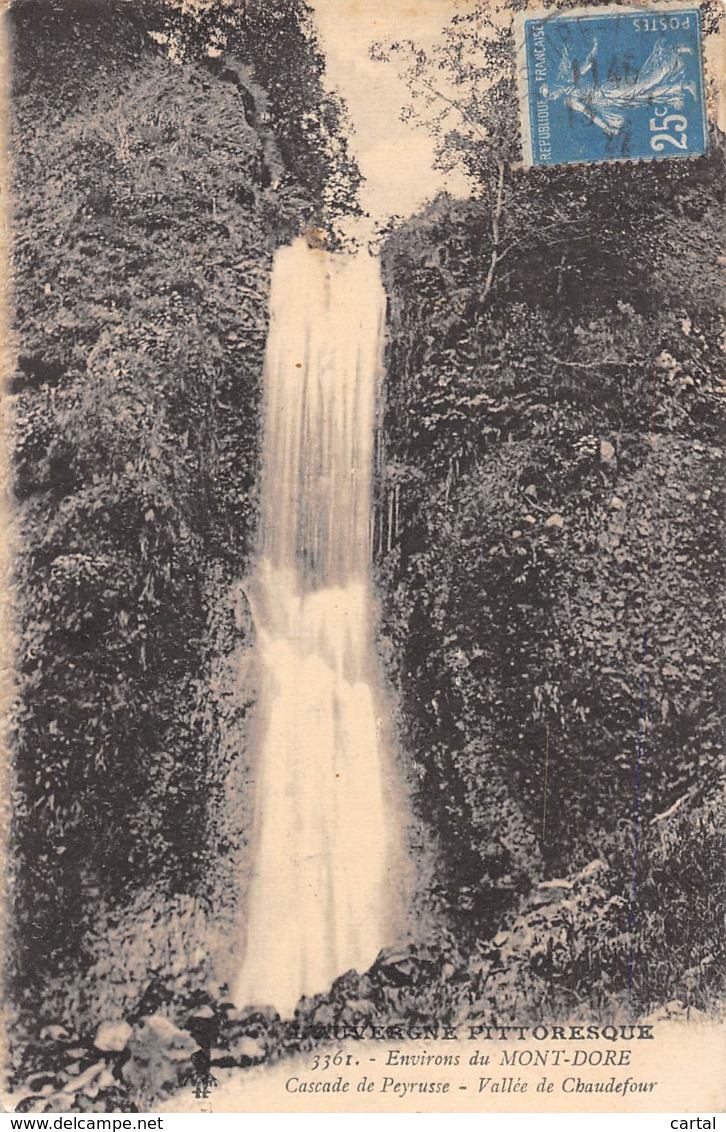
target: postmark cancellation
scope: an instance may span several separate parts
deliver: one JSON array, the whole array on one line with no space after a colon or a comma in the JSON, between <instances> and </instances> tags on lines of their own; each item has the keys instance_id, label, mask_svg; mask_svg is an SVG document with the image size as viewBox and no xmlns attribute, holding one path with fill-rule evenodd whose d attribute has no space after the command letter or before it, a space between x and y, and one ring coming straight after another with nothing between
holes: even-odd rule
<instances>
[{"instance_id":1,"label":"postmark cancellation","mask_svg":"<svg viewBox=\"0 0 726 1132\"><path fill-rule=\"evenodd\" d=\"M707 151L707 134L700 10L694 6L665 4L638 8L610 5L596 8L523 13L517 25L517 64L524 163L528 166L631 160L652 160L700 156Z\"/></svg>"}]
</instances>

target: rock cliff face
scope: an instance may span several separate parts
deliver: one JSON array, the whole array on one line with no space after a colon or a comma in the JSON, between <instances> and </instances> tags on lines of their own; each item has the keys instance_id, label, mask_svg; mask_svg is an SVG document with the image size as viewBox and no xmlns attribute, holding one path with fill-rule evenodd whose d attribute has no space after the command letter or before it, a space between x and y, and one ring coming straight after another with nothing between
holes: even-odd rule
<instances>
[{"instance_id":1,"label":"rock cliff face","mask_svg":"<svg viewBox=\"0 0 726 1132\"><path fill-rule=\"evenodd\" d=\"M507 173L494 282L487 286L494 235L488 198L460 202L443 196L410 221L394 227L382 253L390 306L383 470L376 527L386 653L401 709L400 731L412 761L416 806L441 849L435 891L460 940L490 938L544 878L575 877L594 857L607 859L603 900L580 918L566 963L557 936L541 970L568 971L573 991L587 1001L623 993L635 962L638 1007L677 998L703 1009L714 1000L710 973L696 992L683 975L714 953L721 930L714 893L722 888L722 775L719 656L724 630L721 572L723 431L720 371L723 279L715 242L724 184L723 136L715 132L709 157L695 162ZM692 821L675 822L664 854L656 817L685 801ZM692 913L684 913L680 873L695 876ZM638 838L637 933L632 935L634 838ZM683 240L683 215L693 218L692 236Z\"/></svg>"},{"instance_id":2,"label":"rock cliff face","mask_svg":"<svg viewBox=\"0 0 726 1132\"><path fill-rule=\"evenodd\" d=\"M259 396L273 249L319 218L332 104L321 110L320 61L307 28L305 5L252 4L252 28L224 25L230 53L221 66L207 49L215 28L188 19L175 3L104 3L19 3L10 11L13 51L13 234L16 368L9 385L15 428L14 470L20 550L17 566L20 680L16 740L14 983L21 1012L29 1014L42 986L46 1013L77 1025L177 995L208 980L219 934L232 926L247 823L245 721L253 694L246 660L251 637L237 585L246 570L255 528ZM305 79L268 98L263 76L275 74L275 51L284 40L289 50L279 66L303 69ZM310 146L293 121L306 115Z\"/></svg>"}]
</instances>

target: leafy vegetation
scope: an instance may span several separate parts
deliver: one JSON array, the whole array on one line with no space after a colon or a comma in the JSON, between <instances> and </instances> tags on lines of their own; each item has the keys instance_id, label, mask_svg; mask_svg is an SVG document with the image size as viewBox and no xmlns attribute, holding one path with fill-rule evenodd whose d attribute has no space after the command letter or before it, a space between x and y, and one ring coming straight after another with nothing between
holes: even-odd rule
<instances>
[{"instance_id":1,"label":"leafy vegetation","mask_svg":"<svg viewBox=\"0 0 726 1132\"><path fill-rule=\"evenodd\" d=\"M708 157L692 161L527 170L510 167L517 149L511 32L479 9L456 19L442 48L432 57L400 44L417 116L435 133L442 164L462 163L474 182L474 199L463 204L442 196L413 221L392 226L384 254L392 311L389 337L386 477L379 502L379 570L385 605L383 630L399 693L406 748L415 760L418 806L443 846L442 897L459 932L486 936L541 876L566 876L603 854L610 860L609 891L622 901L618 921L593 923L587 939L594 993L628 986L632 955L636 956L633 1004L642 1007L682 992L684 974L706 954L723 957L716 892L722 893L723 850L713 809L723 770L719 705L724 622L721 580L723 434L722 269L715 239L725 186L723 137L714 132ZM685 803L686 814L664 860L656 832L658 814ZM618 960L596 962L602 938Z\"/></svg>"},{"instance_id":2,"label":"leafy vegetation","mask_svg":"<svg viewBox=\"0 0 726 1132\"><path fill-rule=\"evenodd\" d=\"M215 1064L244 1066L324 1041L332 1026L461 1024L472 1018L613 1017L676 1000L684 1010L710 1010L722 995L723 818L719 667L723 654L722 544L723 388L721 263L715 238L725 183L723 138L714 132L708 157L690 162L521 171L518 160L510 32L477 7L457 18L438 55L407 54L415 112L435 132L442 164L463 163L475 186L470 202L441 197L411 222L391 224L382 253L390 301L385 450L374 529L383 611L381 634L421 826L437 849L431 937L382 955L369 973L349 972L285 1023L271 1010L233 1012L210 983L248 825L244 720L255 693L245 669L248 622L240 592L255 526L259 391L270 265L275 244L355 210L356 171L346 151L344 112L319 86L322 64L304 3L191 4L178 0L49 6L30 0L14 5L14 234L17 367L11 382L19 533L19 694L16 729L14 992L32 1041L17 1044L19 1079L53 1070L53 1090L98 1062L97 1018L125 1018L136 1048L161 1012L195 1033L194 1010L214 1029ZM104 1052L115 1070L94 1098L77 1091L75 1110L133 1106L123 1046ZM444 107L435 86L443 74L455 90Z\"/></svg>"},{"instance_id":3,"label":"leafy vegetation","mask_svg":"<svg viewBox=\"0 0 726 1132\"><path fill-rule=\"evenodd\" d=\"M16 984L32 1004L43 987L46 1017L80 1015L90 1006L78 988L80 974L107 962L109 949L124 938L124 909L139 920L144 905L158 910L146 927L160 937L152 973L125 965L124 1004L129 1008L167 964L169 979L191 978L160 944L180 921L192 932L190 908L216 903L220 920L231 896L223 881L245 830L243 718L250 695L240 684L234 662L246 634L235 587L245 570L255 523L259 392L270 268L274 246L350 203L357 179L342 138L332 146L341 112L320 86L321 63L303 3L254 4L195 19L178 3L82 3L51 7L31 0L10 10L13 32L14 289L18 364L10 386L15 419L15 484L22 544L17 571L19 629L15 828ZM121 993L99 979L97 995Z\"/></svg>"}]
</instances>

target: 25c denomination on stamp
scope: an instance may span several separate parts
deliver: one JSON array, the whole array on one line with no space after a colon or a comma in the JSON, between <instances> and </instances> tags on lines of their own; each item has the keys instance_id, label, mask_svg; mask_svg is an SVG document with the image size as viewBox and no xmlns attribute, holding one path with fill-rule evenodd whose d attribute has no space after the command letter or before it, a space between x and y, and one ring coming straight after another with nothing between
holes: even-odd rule
<instances>
[{"instance_id":1,"label":"25c denomination on stamp","mask_svg":"<svg viewBox=\"0 0 726 1132\"><path fill-rule=\"evenodd\" d=\"M633 8L610 5L597 8L523 13L518 22L518 74L524 162L528 166L693 157L706 153L707 135L700 12L698 8L667 4L651 8Z\"/></svg>"}]
</instances>

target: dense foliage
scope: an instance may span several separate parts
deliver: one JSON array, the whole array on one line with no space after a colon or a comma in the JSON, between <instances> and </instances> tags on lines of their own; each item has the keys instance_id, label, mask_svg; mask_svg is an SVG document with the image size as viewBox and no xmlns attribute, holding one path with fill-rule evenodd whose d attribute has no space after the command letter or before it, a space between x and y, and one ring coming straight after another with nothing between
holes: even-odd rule
<instances>
[{"instance_id":1,"label":"dense foliage","mask_svg":"<svg viewBox=\"0 0 726 1132\"><path fill-rule=\"evenodd\" d=\"M713 810L703 807L721 772L720 676L724 631L721 581L723 432L722 273L716 239L725 183L723 141L714 135L709 157L692 162L506 172L501 207L485 183L480 199L459 204L442 197L420 217L391 231L384 255L392 301L386 422L387 472L380 507L393 517L379 557L385 600L384 632L391 640L408 749L415 754L420 809L438 832L446 866L441 881L453 917L486 930L535 877L569 871L604 853L619 863L613 883L624 898L614 933L627 971L629 944L665 963L674 927L688 954L642 983L644 998L673 990L681 973L718 940L723 857ZM686 796L690 826L707 818L697 837L684 827L663 861L651 821ZM633 869L642 888L633 900ZM655 916L659 928L640 940Z\"/></svg>"},{"instance_id":2,"label":"dense foliage","mask_svg":"<svg viewBox=\"0 0 726 1132\"><path fill-rule=\"evenodd\" d=\"M407 749L414 753L419 809L438 833L444 863L440 896L462 928L492 929L538 876L568 873L605 854L610 861L609 895L584 937L590 988L630 989L641 1004L683 990L684 972L719 951L719 900L723 899L723 843L717 832L722 771L720 674L724 629L720 561L723 540L723 274L717 238L725 185L723 137L713 133L709 157L695 161L521 170L512 14L521 0L463 7L430 50L406 41L378 47L376 57L399 64L412 96L407 116L433 134L439 165L466 171L474 199L459 204L442 197L412 222L392 227L384 255L392 300L386 425L387 467L379 505L379 564L385 599L384 629L399 691ZM704 7L705 34L717 31L719 10ZM578 982L573 959L562 970Z\"/></svg>"},{"instance_id":3,"label":"dense foliage","mask_svg":"<svg viewBox=\"0 0 726 1132\"><path fill-rule=\"evenodd\" d=\"M361 177L348 149L348 119L340 99L321 88L325 59L317 45L311 10L303 0L221 0L169 0L164 26L165 38L177 58L197 57L204 50L212 52L212 66L226 81L234 81L234 64L242 60L263 92L260 117L269 117L287 173L306 186L312 200L317 224L328 232L335 217L358 212L357 191Z\"/></svg>"},{"instance_id":4,"label":"dense foliage","mask_svg":"<svg viewBox=\"0 0 726 1132\"><path fill-rule=\"evenodd\" d=\"M223 825L230 688L220 685L220 663L233 654L245 625L235 613L234 583L244 574L254 525L259 391L270 267L273 248L334 207L334 192L323 203L320 192L331 162L325 145L338 121L335 103L320 93L321 61L298 3L249 5L250 30L238 26L233 45L240 55L220 68L213 23L191 29L180 4L70 3L62 7L30 2L13 8L14 286L17 368L10 387L16 423L15 480L21 542L17 574L19 630L15 829L16 974L28 993L45 984L46 1010L52 1013L48 977L66 968L74 975L116 943L114 907L133 906L139 932L145 898L159 911L167 900L188 916L190 901L213 902L220 870L241 830ZM286 68L304 67L304 80L269 92L257 80L271 77L282 43ZM153 973L126 969L127 998L139 993ZM338 179L341 205L354 192L355 174L348 163ZM244 757L236 749L236 775L244 776Z\"/></svg>"},{"instance_id":5,"label":"dense foliage","mask_svg":"<svg viewBox=\"0 0 726 1132\"><path fill-rule=\"evenodd\" d=\"M722 552L723 383L721 266L716 238L725 182L723 139L714 134L709 157L689 162L523 171L511 168L517 156L509 32L478 27L475 14L456 21L436 61L416 51L407 75L446 164L463 163L475 186L468 203L442 197L412 221L390 227L383 254L390 304L385 449L375 525L384 645L422 834L437 850L431 938L342 979L286 1025L271 1012L228 1026L229 1040L256 1032L260 1059L315 1041L316 1024L464 1020L486 1010L523 1018L603 1007L629 992L636 1009L672 996L705 1009L715 1001L722 958L723 863L719 666L723 658ZM205 982L212 936L224 918L226 870L244 838L244 714L252 695L243 666L245 607L239 596L255 525L259 390L271 256L277 242L355 209L356 172L347 153L341 107L320 89L322 62L301 0L186 4L186 0L50 5L30 0L14 6L14 271L17 365L12 381L18 521L19 700L16 743L14 975L36 1024L59 1019L81 1031L93 1061L89 1019L108 1009L143 1029L155 1011L204 1004L218 1019L225 1011ZM429 76L449 68L459 89L443 115ZM25 1052L42 1064L63 1040L48 1034Z\"/></svg>"}]
</instances>

